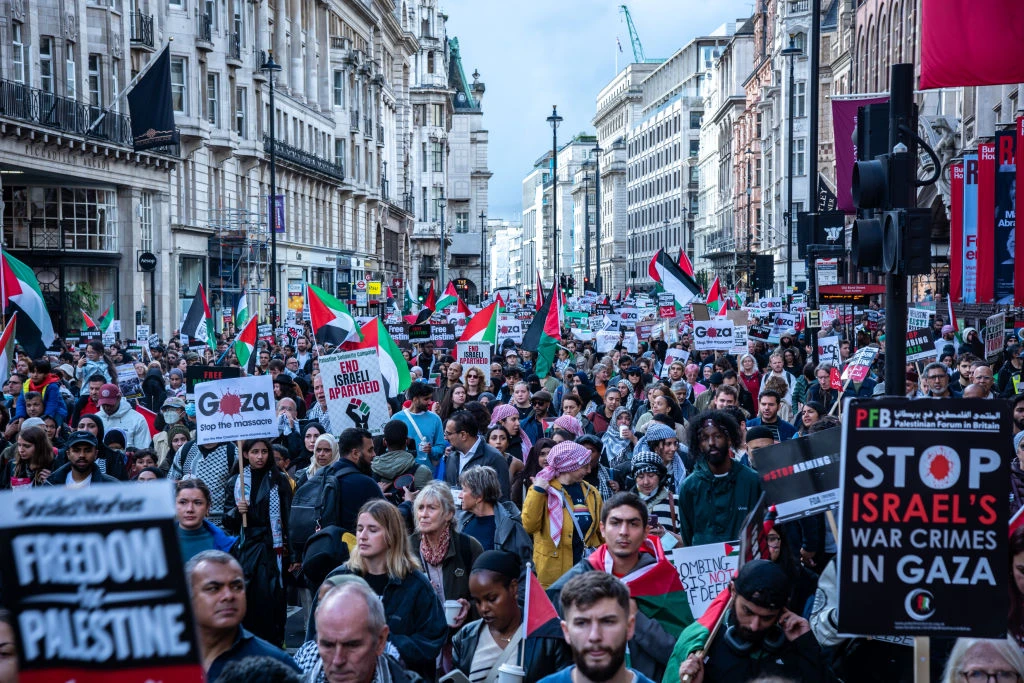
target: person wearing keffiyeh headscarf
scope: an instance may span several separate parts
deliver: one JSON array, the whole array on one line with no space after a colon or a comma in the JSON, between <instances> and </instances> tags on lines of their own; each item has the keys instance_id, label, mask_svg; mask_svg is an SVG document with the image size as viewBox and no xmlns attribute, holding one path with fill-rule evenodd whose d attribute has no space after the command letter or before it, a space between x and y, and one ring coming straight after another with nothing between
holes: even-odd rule
<instances>
[{"instance_id":1,"label":"person wearing keffiyeh headscarf","mask_svg":"<svg viewBox=\"0 0 1024 683\"><path fill-rule=\"evenodd\" d=\"M539 581L546 588L586 555L586 548L597 548L602 542L599 527L602 503L599 491L584 480L591 464L591 450L570 440L555 445L548 454L546 467L537 474L524 502L522 516L523 527L534 539L534 560Z\"/></svg>"},{"instance_id":2,"label":"person wearing keffiyeh headscarf","mask_svg":"<svg viewBox=\"0 0 1024 683\"><path fill-rule=\"evenodd\" d=\"M602 442L610 468L615 469L629 462L634 446L637 442L637 438L631 430L631 423L632 419L628 408L619 406L613 413L608 428L602 437Z\"/></svg>"},{"instance_id":3,"label":"person wearing keffiyeh headscarf","mask_svg":"<svg viewBox=\"0 0 1024 683\"><path fill-rule=\"evenodd\" d=\"M517 457L525 463L533 443L525 432L520 429L520 415L518 410L510 404L500 404L495 407L491 414L491 420L489 427L499 424L504 427L509 434L509 443L507 452Z\"/></svg>"}]
</instances>

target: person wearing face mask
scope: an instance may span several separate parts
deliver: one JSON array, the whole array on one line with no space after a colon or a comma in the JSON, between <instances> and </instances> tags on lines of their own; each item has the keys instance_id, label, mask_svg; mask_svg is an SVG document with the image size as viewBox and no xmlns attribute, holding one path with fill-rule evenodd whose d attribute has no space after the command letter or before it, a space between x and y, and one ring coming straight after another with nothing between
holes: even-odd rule
<instances>
[{"instance_id":1,"label":"person wearing face mask","mask_svg":"<svg viewBox=\"0 0 1024 683\"><path fill-rule=\"evenodd\" d=\"M194 428L186 413L186 402L183 398L168 396L163 403L158 418L164 425L156 425L161 431L153 436L152 448L160 455L166 453L170 445L169 430L173 427L184 427L189 435L189 439L194 438Z\"/></svg>"},{"instance_id":2,"label":"person wearing face mask","mask_svg":"<svg viewBox=\"0 0 1024 683\"><path fill-rule=\"evenodd\" d=\"M684 480L679 495L679 531L684 545L699 545L717 542L725 542L738 537L744 519L756 504L761 494L760 480L756 472L731 458L731 450L740 443L739 427L732 416L722 411L710 410L700 414L690 424L690 452L695 458L694 472Z\"/></svg>"}]
</instances>

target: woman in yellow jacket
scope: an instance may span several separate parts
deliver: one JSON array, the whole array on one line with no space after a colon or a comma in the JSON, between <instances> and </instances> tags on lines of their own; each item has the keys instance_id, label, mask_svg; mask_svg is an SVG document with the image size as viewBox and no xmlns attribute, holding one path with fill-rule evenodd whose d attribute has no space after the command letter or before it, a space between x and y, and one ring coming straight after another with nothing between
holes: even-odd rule
<instances>
[{"instance_id":1,"label":"woman in yellow jacket","mask_svg":"<svg viewBox=\"0 0 1024 683\"><path fill-rule=\"evenodd\" d=\"M584 557L586 548L596 548L603 542L600 533L601 497L597 489L583 479L589 471L591 458L590 449L571 441L566 441L553 446L547 458L547 466L538 473L527 493L522 512L523 528L533 537L534 549L533 556L538 579L543 587L547 588Z\"/></svg>"}]
</instances>

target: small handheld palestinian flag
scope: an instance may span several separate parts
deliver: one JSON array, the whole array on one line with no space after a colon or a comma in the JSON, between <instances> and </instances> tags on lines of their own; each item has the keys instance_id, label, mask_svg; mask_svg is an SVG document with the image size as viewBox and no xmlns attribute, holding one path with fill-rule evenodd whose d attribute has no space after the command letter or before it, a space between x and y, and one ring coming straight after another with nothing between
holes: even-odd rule
<instances>
[{"instance_id":1,"label":"small handheld palestinian flag","mask_svg":"<svg viewBox=\"0 0 1024 683\"><path fill-rule=\"evenodd\" d=\"M337 346L349 341L362 341L362 336L355 320L344 303L319 287L307 283L307 299L309 305L312 331L317 342L322 343L328 343Z\"/></svg>"},{"instance_id":2,"label":"small handheld palestinian flag","mask_svg":"<svg viewBox=\"0 0 1024 683\"><path fill-rule=\"evenodd\" d=\"M199 283L187 314L181 328L181 333L188 335L190 339L196 339L207 345L215 352L217 343L212 314L208 305L202 283Z\"/></svg>"},{"instance_id":3,"label":"small handheld palestinian flag","mask_svg":"<svg viewBox=\"0 0 1024 683\"><path fill-rule=\"evenodd\" d=\"M253 315L244 325L239 332L234 342L234 349L240 365L245 368L250 375L254 372L255 361L256 355L254 351L257 341L257 327L258 319Z\"/></svg>"},{"instance_id":4,"label":"small handheld palestinian flag","mask_svg":"<svg viewBox=\"0 0 1024 683\"><path fill-rule=\"evenodd\" d=\"M386 393L389 398L394 398L402 395L410 387L412 380L408 365L402 355L401 350L391 337L387 329L379 317L374 317L361 327L362 340L355 348L372 348L376 350L381 374L386 386Z\"/></svg>"},{"instance_id":5,"label":"small handheld palestinian flag","mask_svg":"<svg viewBox=\"0 0 1024 683\"><path fill-rule=\"evenodd\" d=\"M500 300L500 296L498 301L493 302L475 314L469 321L459 341L468 342L486 342L491 344L494 349L497 345L497 327L498 311Z\"/></svg>"}]
</instances>

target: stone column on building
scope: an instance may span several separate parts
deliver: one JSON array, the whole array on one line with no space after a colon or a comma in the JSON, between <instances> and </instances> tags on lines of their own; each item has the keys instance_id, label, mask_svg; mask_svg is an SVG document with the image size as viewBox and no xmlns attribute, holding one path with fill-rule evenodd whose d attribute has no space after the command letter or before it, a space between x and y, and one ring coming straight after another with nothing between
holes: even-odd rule
<instances>
[{"instance_id":1,"label":"stone column on building","mask_svg":"<svg viewBox=\"0 0 1024 683\"><path fill-rule=\"evenodd\" d=\"M282 70L275 75L275 87L287 88L290 81L288 65L289 59L287 36L288 15L287 4L290 0L275 0L273 48L276 63L282 66ZM281 136L281 131L276 133ZM274 116L273 111L270 116Z\"/></svg>"},{"instance_id":2,"label":"stone column on building","mask_svg":"<svg viewBox=\"0 0 1024 683\"><path fill-rule=\"evenodd\" d=\"M291 40L289 53L291 74L290 83L292 96L300 100L304 99L305 85L305 76L303 72L304 55L303 50L304 19L303 6L303 0L290 0L289 18L291 22Z\"/></svg>"},{"instance_id":3,"label":"stone column on building","mask_svg":"<svg viewBox=\"0 0 1024 683\"><path fill-rule=\"evenodd\" d=\"M305 74L306 80L305 91L308 95L307 101L310 107L316 110L320 108L318 93L318 74L319 64L318 51L320 47L318 43L318 13L317 0L302 0L307 17L305 35ZM328 45L324 44L322 48L326 51Z\"/></svg>"},{"instance_id":4,"label":"stone column on building","mask_svg":"<svg viewBox=\"0 0 1024 683\"><path fill-rule=\"evenodd\" d=\"M318 47L317 52L319 62L318 65L319 85L316 91L319 93L321 110L330 112L333 105L333 90L332 75L329 64L330 46L328 19L328 9L327 4L316 0L318 17L317 26ZM333 150L327 151L333 155Z\"/></svg>"}]
</instances>

